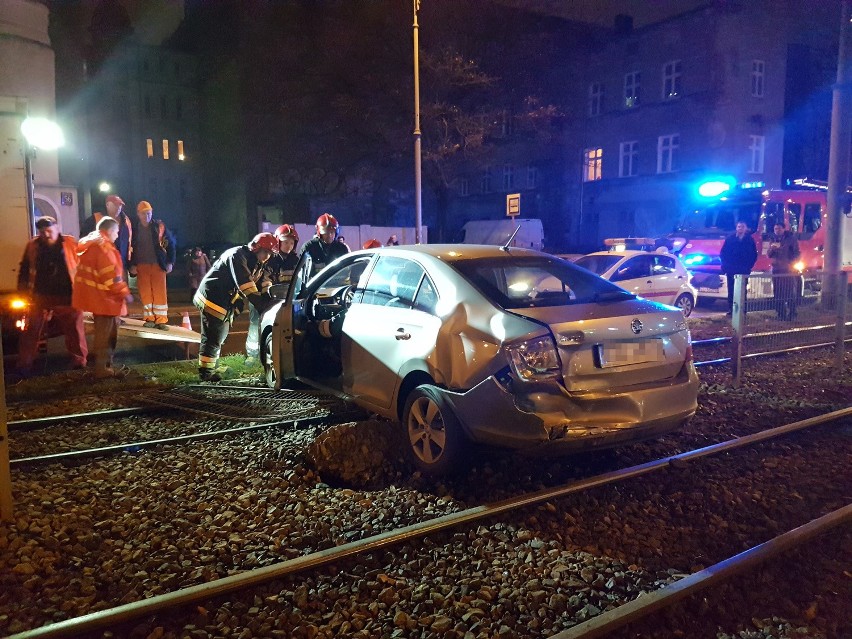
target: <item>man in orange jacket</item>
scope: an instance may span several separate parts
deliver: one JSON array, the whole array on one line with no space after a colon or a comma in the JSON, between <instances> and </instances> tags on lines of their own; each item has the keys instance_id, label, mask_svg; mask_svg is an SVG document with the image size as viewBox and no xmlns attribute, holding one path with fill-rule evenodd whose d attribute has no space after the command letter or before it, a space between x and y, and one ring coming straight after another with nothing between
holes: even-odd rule
<instances>
[{"instance_id":1,"label":"man in orange jacket","mask_svg":"<svg viewBox=\"0 0 852 639\"><path fill-rule=\"evenodd\" d=\"M143 304L144 327L163 330L168 330L168 304L166 275L172 271L176 255L174 238L162 220L153 219L153 207L148 201L140 201L137 206L138 223L132 237L132 244L129 273L137 277L138 294Z\"/></svg>"},{"instance_id":2,"label":"man in orange jacket","mask_svg":"<svg viewBox=\"0 0 852 639\"><path fill-rule=\"evenodd\" d=\"M56 219L44 215L36 221L37 236L28 242L20 265L18 279L18 290L29 295L30 305L26 327L19 340L17 365L18 373L23 377L28 377L37 353L39 340L50 317L56 321L64 334L66 349L72 355L72 368L82 368L86 366L88 351L83 322L83 313L72 307L72 287L77 267L77 240L72 236L61 234Z\"/></svg>"},{"instance_id":3,"label":"man in orange jacket","mask_svg":"<svg viewBox=\"0 0 852 639\"><path fill-rule=\"evenodd\" d=\"M93 313L94 320L95 378L100 379L115 377L116 373L113 367L113 357L117 341L119 317L127 314L126 303L134 300L123 277L123 262L115 243L119 234L119 222L111 217L104 217L98 222L96 231L81 239L78 245L79 263L74 284L72 303L75 308Z\"/></svg>"}]
</instances>

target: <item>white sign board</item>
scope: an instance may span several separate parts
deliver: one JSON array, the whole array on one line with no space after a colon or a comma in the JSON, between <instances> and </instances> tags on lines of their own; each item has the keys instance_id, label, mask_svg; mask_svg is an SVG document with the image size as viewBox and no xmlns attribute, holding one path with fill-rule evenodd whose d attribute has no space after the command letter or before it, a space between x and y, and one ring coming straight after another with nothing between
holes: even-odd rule
<instances>
[{"instance_id":1,"label":"white sign board","mask_svg":"<svg viewBox=\"0 0 852 639\"><path fill-rule=\"evenodd\" d=\"M510 217L517 217L520 213L520 201L521 193L516 193L514 194L507 194L506 199L506 215Z\"/></svg>"}]
</instances>

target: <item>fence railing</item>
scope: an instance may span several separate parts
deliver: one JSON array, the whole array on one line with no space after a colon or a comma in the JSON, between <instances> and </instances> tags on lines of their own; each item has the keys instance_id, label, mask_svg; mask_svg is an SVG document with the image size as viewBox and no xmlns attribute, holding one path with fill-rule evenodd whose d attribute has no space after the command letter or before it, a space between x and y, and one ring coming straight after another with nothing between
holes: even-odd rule
<instances>
[{"instance_id":1,"label":"fence railing","mask_svg":"<svg viewBox=\"0 0 852 639\"><path fill-rule=\"evenodd\" d=\"M852 326L847 325L852 317L852 298L848 295L848 273L828 274L820 272L791 275L736 275L732 319L733 336L731 342L732 379L735 386L741 383L744 361L757 356L819 346L833 345L835 349L835 362L838 372L842 372L846 338L852 336Z\"/></svg>"}]
</instances>

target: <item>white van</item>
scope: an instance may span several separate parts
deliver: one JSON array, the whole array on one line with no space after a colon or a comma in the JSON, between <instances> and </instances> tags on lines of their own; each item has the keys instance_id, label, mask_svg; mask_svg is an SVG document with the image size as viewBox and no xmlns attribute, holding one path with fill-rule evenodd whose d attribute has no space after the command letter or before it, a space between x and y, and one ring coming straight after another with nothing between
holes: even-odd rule
<instances>
[{"instance_id":1,"label":"white van","mask_svg":"<svg viewBox=\"0 0 852 639\"><path fill-rule=\"evenodd\" d=\"M544 243L543 227L540 219L520 218L516 219L486 220L468 221L462 228L463 235L461 242L467 244L504 245L519 225L520 227L511 245L516 247L529 248L542 251Z\"/></svg>"}]
</instances>

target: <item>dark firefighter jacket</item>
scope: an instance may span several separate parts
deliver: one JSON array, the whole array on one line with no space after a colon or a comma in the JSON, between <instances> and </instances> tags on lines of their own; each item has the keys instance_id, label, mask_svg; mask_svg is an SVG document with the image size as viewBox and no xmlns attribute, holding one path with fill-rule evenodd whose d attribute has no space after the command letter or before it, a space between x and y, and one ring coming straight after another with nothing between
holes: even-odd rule
<instances>
[{"instance_id":1,"label":"dark firefighter jacket","mask_svg":"<svg viewBox=\"0 0 852 639\"><path fill-rule=\"evenodd\" d=\"M312 260L311 277L320 271L333 261L349 252L349 250L347 246L337 241L327 244L319 236L315 236L305 244L300 254L308 253Z\"/></svg>"},{"instance_id":2,"label":"dark firefighter jacket","mask_svg":"<svg viewBox=\"0 0 852 639\"><path fill-rule=\"evenodd\" d=\"M228 321L243 310L247 296L259 294L259 284L264 274L264 268L255 255L247 246L243 245L226 250L214 263L202 280L193 299L193 304L202 311L223 321Z\"/></svg>"}]
</instances>

